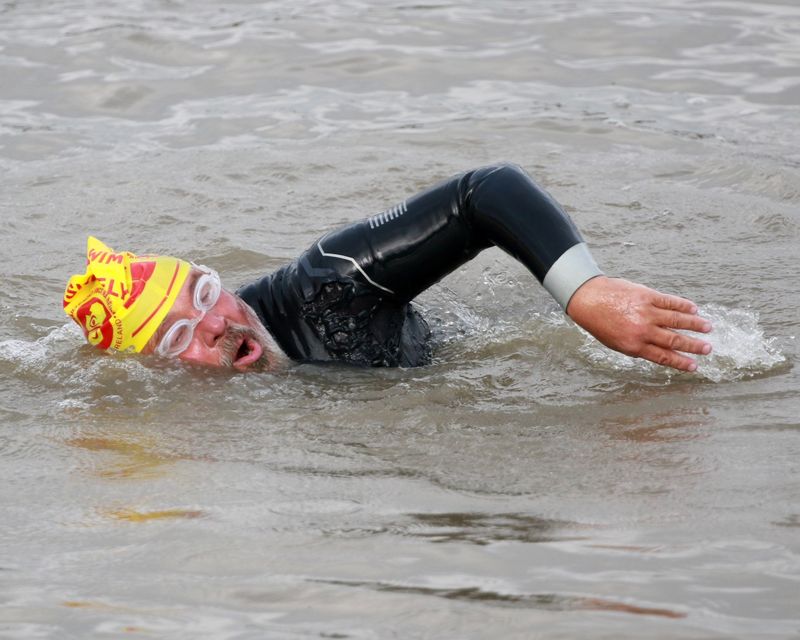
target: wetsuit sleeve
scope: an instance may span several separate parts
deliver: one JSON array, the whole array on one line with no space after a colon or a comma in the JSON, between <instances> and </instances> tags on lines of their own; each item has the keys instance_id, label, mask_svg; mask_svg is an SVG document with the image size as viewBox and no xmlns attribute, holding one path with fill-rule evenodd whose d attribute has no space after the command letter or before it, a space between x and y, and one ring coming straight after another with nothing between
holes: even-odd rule
<instances>
[{"instance_id":1,"label":"wetsuit sleeve","mask_svg":"<svg viewBox=\"0 0 800 640\"><path fill-rule=\"evenodd\" d=\"M313 262L321 260L372 286L375 290L401 301L408 301L488 247L496 245L523 263L565 309L573 293L587 280L602 274L575 226L558 203L516 165L502 164L482 168L456 176L412 197L388 210L329 234L318 241Z\"/></svg>"}]
</instances>

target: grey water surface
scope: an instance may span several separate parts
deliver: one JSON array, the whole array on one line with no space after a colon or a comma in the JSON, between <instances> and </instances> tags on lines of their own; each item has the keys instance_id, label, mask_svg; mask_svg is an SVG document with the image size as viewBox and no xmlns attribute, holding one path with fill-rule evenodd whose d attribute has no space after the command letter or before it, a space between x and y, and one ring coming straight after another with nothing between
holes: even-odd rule
<instances>
[{"instance_id":1,"label":"grey water surface","mask_svg":"<svg viewBox=\"0 0 800 640\"><path fill-rule=\"evenodd\" d=\"M0 0L0 638L641 639L800 638L800 407L798 370L800 219L800 6L795 1L724 0L360 1ZM714 350L695 375L677 374L609 352L575 327L526 271L498 250L487 251L419 299L436 330L436 360L417 370L371 370L303 365L282 374L233 375L93 351L60 310L66 278L82 269L86 237L90 232L117 249L174 253L217 268L231 289L280 266L325 231L376 212L455 172L500 159L522 164L570 211L606 271L692 298L715 323Z\"/></svg>"}]
</instances>

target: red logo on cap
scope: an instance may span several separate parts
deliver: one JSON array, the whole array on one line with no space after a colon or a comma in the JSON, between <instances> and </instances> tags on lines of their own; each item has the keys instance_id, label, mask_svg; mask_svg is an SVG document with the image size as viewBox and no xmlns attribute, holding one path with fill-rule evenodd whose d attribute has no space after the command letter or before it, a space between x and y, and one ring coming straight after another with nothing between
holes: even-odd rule
<instances>
[{"instance_id":1,"label":"red logo on cap","mask_svg":"<svg viewBox=\"0 0 800 640\"><path fill-rule=\"evenodd\" d=\"M76 319L83 329L87 339L90 343L102 349L107 349L111 344L113 337L113 327L111 323L111 312L104 300L98 297L93 297L79 307L76 313Z\"/></svg>"},{"instance_id":2,"label":"red logo on cap","mask_svg":"<svg viewBox=\"0 0 800 640\"><path fill-rule=\"evenodd\" d=\"M125 308L129 308L143 292L147 282L155 271L156 262L152 261L147 261L143 262L132 262L130 266L131 276L131 292L129 297L124 304Z\"/></svg>"}]
</instances>

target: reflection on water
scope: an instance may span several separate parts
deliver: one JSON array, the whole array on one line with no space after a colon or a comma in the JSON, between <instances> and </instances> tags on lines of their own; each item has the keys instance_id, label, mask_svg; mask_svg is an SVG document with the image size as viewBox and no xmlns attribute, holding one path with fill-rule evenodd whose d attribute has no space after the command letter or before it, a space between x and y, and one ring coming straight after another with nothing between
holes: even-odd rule
<instances>
[{"instance_id":1,"label":"reflection on water","mask_svg":"<svg viewBox=\"0 0 800 640\"><path fill-rule=\"evenodd\" d=\"M682 408L666 413L651 413L647 415L638 414L618 416L604 420L599 427L616 440L629 441L640 444L681 442L698 438L709 438L708 430L702 428L708 425L709 420L704 409Z\"/></svg>"},{"instance_id":2,"label":"reflection on water","mask_svg":"<svg viewBox=\"0 0 800 640\"><path fill-rule=\"evenodd\" d=\"M678 612L667 609L645 607L595 598L585 598L552 594L505 594L485 590L479 587L436 588L380 583L328 581L329 584L372 589L383 592L438 597L458 601L478 602L492 606L538 609L556 611L608 611L647 616L658 616L677 619L686 617L685 613Z\"/></svg>"},{"instance_id":3,"label":"reflection on water","mask_svg":"<svg viewBox=\"0 0 800 640\"><path fill-rule=\"evenodd\" d=\"M485 545L503 541L514 541L528 543L538 543L580 538L563 536L556 532L567 528L574 529L577 524L544 519L533 515L509 513L503 514L468 513L419 513L408 515L416 522L415 526L401 532L405 535L422 538L437 543L464 542L481 545Z\"/></svg>"},{"instance_id":4,"label":"reflection on water","mask_svg":"<svg viewBox=\"0 0 800 640\"><path fill-rule=\"evenodd\" d=\"M199 518L204 515L202 511L185 509L170 509L155 511L142 512L129 509L117 509L115 510L108 510L105 514L114 519L130 522L141 523L159 520L180 519L190 519Z\"/></svg>"},{"instance_id":5,"label":"reflection on water","mask_svg":"<svg viewBox=\"0 0 800 640\"><path fill-rule=\"evenodd\" d=\"M117 454L118 460L93 465L94 473L103 478L136 479L142 479L160 477L168 471L163 467L173 462L177 459L172 456L159 453L152 448L157 444L152 442L149 446L125 440L102 437L78 437L66 441L66 444L93 452L110 452Z\"/></svg>"}]
</instances>

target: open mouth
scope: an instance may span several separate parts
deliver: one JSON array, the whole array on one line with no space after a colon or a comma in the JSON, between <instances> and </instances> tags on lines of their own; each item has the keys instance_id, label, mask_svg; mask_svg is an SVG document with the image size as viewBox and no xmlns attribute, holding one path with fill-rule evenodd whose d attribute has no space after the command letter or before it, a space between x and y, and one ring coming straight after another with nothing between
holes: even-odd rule
<instances>
[{"instance_id":1,"label":"open mouth","mask_svg":"<svg viewBox=\"0 0 800 640\"><path fill-rule=\"evenodd\" d=\"M234 355L233 362L233 367L242 368L249 366L258 360L262 356L263 349L257 341L249 337L243 337L241 342Z\"/></svg>"}]
</instances>

